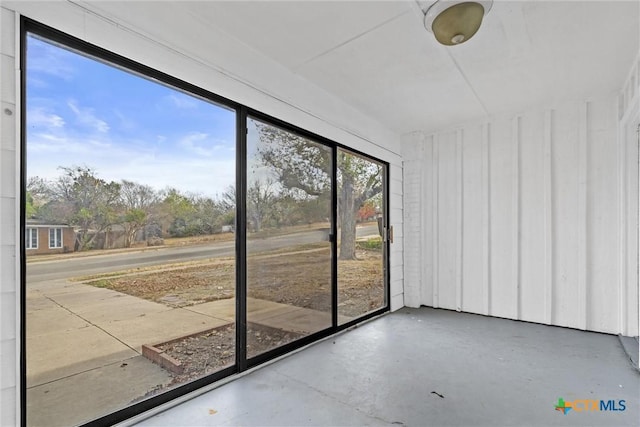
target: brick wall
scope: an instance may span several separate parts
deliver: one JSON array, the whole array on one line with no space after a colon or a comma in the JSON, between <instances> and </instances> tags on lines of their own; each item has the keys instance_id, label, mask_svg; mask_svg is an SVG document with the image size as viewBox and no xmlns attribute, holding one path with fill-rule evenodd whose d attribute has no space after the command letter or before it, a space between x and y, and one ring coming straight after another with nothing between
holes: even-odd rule
<instances>
[{"instance_id":1,"label":"brick wall","mask_svg":"<svg viewBox=\"0 0 640 427\"><path fill-rule=\"evenodd\" d=\"M27 255L58 254L63 253L73 252L75 241L75 233L72 228L64 226L58 227L52 227L38 226L40 227L32 227L37 229L38 237L38 247L34 249L26 249ZM53 228L62 228L62 247L58 248L51 248L49 239L50 237L50 230Z\"/></svg>"}]
</instances>

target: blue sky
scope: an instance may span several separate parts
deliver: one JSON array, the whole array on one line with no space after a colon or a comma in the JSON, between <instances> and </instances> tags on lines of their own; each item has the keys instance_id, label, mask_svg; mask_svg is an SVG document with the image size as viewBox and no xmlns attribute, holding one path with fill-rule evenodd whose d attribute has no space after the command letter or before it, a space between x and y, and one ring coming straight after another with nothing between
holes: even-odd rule
<instances>
[{"instance_id":1,"label":"blue sky","mask_svg":"<svg viewBox=\"0 0 640 427\"><path fill-rule=\"evenodd\" d=\"M93 168L102 179L118 181L125 179L148 185L159 190L168 187L175 187L182 191L215 197L235 182L235 113L224 108L48 43L29 36L27 59L27 177L38 176L51 180L60 175L59 166L85 165Z\"/></svg>"}]
</instances>

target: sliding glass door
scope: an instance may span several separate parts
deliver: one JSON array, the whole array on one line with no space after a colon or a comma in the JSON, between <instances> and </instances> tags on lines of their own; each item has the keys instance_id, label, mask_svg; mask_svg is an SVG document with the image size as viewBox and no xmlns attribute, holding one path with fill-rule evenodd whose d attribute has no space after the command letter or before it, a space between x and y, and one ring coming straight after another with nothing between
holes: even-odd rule
<instances>
[{"instance_id":1,"label":"sliding glass door","mask_svg":"<svg viewBox=\"0 0 640 427\"><path fill-rule=\"evenodd\" d=\"M110 425L388 310L387 247L386 164L207 91L26 19L23 26L22 199L21 233L23 348L22 383L26 404L22 413L27 425Z\"/></svg>"},{"instance_id":2,"label":"sliding glass door","mask_svg":"<svg viewBox=\"0 0 640 427\"><path fill-rule=\"evenodd\" d=\"M338 303L339 323L344 323L360 317L370 312L378 310L387 305L386 281L386 251L387 247L386 230L386 169L384 164L343 149L338 149L337 154L338 208Z\"/></svg>"},{"instance_id":3,"label":"sliding glass door","mask_svg":"<svg viewBox=\"0 0 640 427\"><path fill-rule=\"evenodd\" d=\"M332 324L332 264L331 221L333 209L332 198L332 148L250 117L247 124L247 180L246 203L247 249L247 358L252 357L318 331L330 328Z\"/></svg>"}]
</instances>

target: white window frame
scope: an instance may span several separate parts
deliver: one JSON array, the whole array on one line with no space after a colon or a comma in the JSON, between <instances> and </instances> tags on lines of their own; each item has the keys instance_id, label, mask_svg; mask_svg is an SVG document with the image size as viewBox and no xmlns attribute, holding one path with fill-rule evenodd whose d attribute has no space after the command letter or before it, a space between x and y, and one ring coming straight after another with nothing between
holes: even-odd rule
<instances>
[{"instance_id":1,"label":"white window frame","mask_svg":"<svg viewBox=\"0 0 640 427\"><path fill-rule=\"evenodd\" d=\"M32 227L27 227L26 230L25 243L25 247L27 250L31 250L38 249L39 237L39 232L38 228ZM35 236L35 246L32 246L34 234Z\"/></svg>"},{"instance_id":2,"label":"white window frame","mask_svg":"<svg viewBox=\"0 0 640 427\"><path fill-rule=\"evenodd\" d=\"M59 249L63 248L63 232L62 228L58 227L50 227L49 230L49 249ZM52 240L52 231L54 238Z\"/></svg>"}]
</instances>

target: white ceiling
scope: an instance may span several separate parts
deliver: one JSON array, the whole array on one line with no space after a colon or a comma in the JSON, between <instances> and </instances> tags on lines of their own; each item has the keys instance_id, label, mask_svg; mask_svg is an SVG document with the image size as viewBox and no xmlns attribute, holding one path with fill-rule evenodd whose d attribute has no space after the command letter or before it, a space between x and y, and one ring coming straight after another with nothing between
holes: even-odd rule
<instances>
[{"instance_id":1,"label":"white ceiling","mask_svg":"<svg viewBox=\"0 0 640 427\"><path fill-rule=\"evenodd\" d=\"M534 105L552 105L568 99L581 99L619 91L639 49L640 29L639 1L496 1L476 36L465 44L451 47L440 46L423 26L421 8L412 0L378 1L182 1L154 3L148 2L104 2L98 8L151 34L161 29L164 36L175 34L174 44L188 43L184 48L206 58L208 38L203 29L210 29L211 34L221 31L314 84L335 95L392 130L401 134L417 130L435 130L494 114L520 111ZM421 1L421 6L428 6L433 1Z\"/></svg>"}]
</instances>

